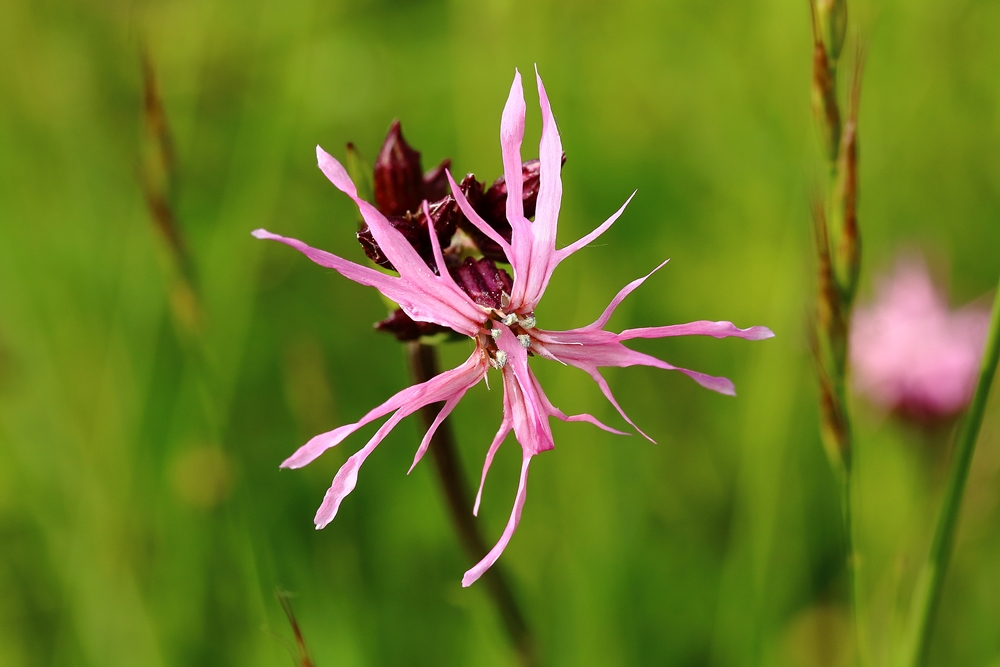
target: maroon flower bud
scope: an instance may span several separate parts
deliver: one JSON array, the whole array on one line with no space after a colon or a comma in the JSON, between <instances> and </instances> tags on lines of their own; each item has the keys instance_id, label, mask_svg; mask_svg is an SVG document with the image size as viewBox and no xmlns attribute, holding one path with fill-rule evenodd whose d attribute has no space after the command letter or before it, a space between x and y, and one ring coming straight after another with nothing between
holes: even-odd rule
<instances>
[{"instance_id":1,"label":"maroon flower bud","mask_svg":"<svg viewBox=\"0 0 1000 667\"><path fill-rule=\"evenodd\" d=\"M502 294L509 295L512 287L512 280L506 271L497 267L492 260L485 258L477 260L469 256L461 266L451 269L450 273L460 287L478 304L489 308L500 309L502 305Z\"/></svg>"},{"instance_id":2,"label":"maroon flower bud","mask_svg":"<svg viewBox=\"0 0 1000 667\"><path fill-rule=\"evenodd\" d=\"M450 194L450 189L447 178L446 171L450 168L451 164L450 158L445 158L438 166L424 174L423 179L423 198L430 202L439 200L444 198Z\"/></svg>"},{"instance_id":3,"label":"maroon flower bud","mask_svg":"<svg viewBox=\"0 0 1000 667\"><path fill-rule=\"evenodd\" d=\"M409 341L416 340L424 336L429 336L441 333L450 333L451 329L432 323L414 321L400 309L396 309L385 319L375 324L375 330L391 334L401 341Z\"/></svg>"},{"instance_id":4,"label":"maroon flower bud","mask_svg":"<svg viewBox=\"0 0 1000 667\"><path fill-rule=\"evenodd\" d=\"M424 183L419 152L410 147L403 137L399 121L394 119L374 166L374 194L376 207L386 216L399 216L418 209L423 197Z\"/></svg>"}]
</instances>

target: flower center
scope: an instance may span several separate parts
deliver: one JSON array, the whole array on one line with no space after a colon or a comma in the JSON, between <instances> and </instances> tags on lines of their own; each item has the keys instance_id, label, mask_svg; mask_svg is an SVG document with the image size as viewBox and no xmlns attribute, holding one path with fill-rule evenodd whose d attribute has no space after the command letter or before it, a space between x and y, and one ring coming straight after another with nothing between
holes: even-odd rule
<instances>
[{"instance_id":1,"label":"flower center","mask_svg":"<svg viewBox=\"0 0 1000 667\"><path fill-rule=\"evenodd\" d=\"M502 336L504 327L510 330L515 336L522 347L531 355L531 350L534 340L531 332L535 329L537 323L536 318L532 315L521 316L516 313L507 313L495 307L489 314L478 337L479 344L488 356L491 366L497 369L502 369L506 364L508 356L506 352L498 347L497 343Z\"/></svg>"}]
</instances>

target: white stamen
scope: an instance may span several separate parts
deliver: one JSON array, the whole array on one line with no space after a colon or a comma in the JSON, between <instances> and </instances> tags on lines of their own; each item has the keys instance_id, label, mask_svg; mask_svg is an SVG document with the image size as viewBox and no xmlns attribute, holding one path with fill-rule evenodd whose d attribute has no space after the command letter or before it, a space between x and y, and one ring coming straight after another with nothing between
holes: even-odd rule
<instances>
[{"instance_id":1,"label":"white stamen","mask_svg":"<svg viewBox=\"0 0 1000 667\"><path fill-rule=\"evenodd\" d=\"M522 334L517 336L520 343L523 348L528 349L532 346L532 340L531 336L526 334Z\"/></svg>"},{"instance_id":2,"label":"white stamen","mask_svg":"<svg viewBox=\"0 0 1000 667\"><path fill-rule=\"evenodd\" d=\"M507 359L507 353L502 350L498 350L495 354L496 369L502 369L506 365Z\"/></svg>"},{"instance_id":3,"label":"white stamen","mask_svg":"<svg viewBox=\"0 0 1000 667\"><path fill-rule=\"evenodd\" d=\"M511 326L517 322L517 315L513 313L506 315L501 322L507 326Z\"/></svg>"},{"instance_id":4,"label":"white stamen","mask_svg":"<svg viewBox=\"0 0 1000 667\"><path fill-rule=\"evenodd\" d=\"M520 326L525 329L531 329L536 327L537 321L535 317L532 315L519 320Z\"/></svg>"},{"instance_id":5,"label":"white stamen","mask_svg":"<svg viewBox=\"0 0 1000 667\"><path fill-rule=\"evenodd\" d=\"M497 340L501 337L502 333L502 330L498 328L492 328L489 333L493 340Z\"/></svg>"}]
</instances>

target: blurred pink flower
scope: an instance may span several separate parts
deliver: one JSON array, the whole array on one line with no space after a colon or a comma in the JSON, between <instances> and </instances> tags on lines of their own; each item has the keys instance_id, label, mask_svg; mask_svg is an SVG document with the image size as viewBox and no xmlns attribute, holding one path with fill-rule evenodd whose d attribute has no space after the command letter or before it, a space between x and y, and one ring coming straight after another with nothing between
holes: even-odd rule
<instances>
[{"instance_id":1,"label":"blurred pink flower","mask_svg":"<svg viewBox=\"0 0 1000 667\"><path fill-rule=\"evenodd\" d=\"M880 407L918 421L933 421L952 416L964 409L973 395L989 322L989 309L969 305L953 312L935 287L922 260L914 257L899 260L892 276L881 280L877 287L875 302L857 308L849 345L856 387Z\"/></svg>"},{"instance_id":2,"label":"blurred pink flower","mask_svg":"<svg viewBox=\"0 0 1000 667\"><path fill-rule=\"evenodd\" d=\"M549 418L589 422L605 430L624 435L587 414L568 416L551 404L527 363L529 353L586 370L624 419L634 427L613 396L598 367L644 365L683 372L703 386L727 395L736 393L730 380L679 368L648 355L628 349L621 343L634 338L656 338L684 335L732 336L753 340L774 336L765 326L740 329L728 322L697 321L689 324L628 330L617 334L603 329L616 307L650 275L637 279L621 290L593 325L567 331L549 331L538 327L534 312L556 265L606 231L624 211L625 205L590 234L562 249L556 249L557 220L561 201L561 142L543 85L536 73L543 123L540 147L540 181L534 222L525 217L522 199L522 165L520 151L524 128L525 108L520 73L516 74L501 120L501 146L508 194L505 214L513 230L510 243L479 216L448 173L453 194L467 219L502 248L514 271L513 283L489 262L467 262L457 269L448 265L424 202L435 266L431 268L375 207L360 198L343 165L317 146L318 165L331 182L354 200L378 245L399 276L388 275L313 248L297 240L257 230L255 237L279 241L300 250L315 262L362 284L372 286L397 304L413 321L439 324L475 339L475 350L464 363L423 383L404 389L356 422L314 437L281 465L288 468L302 467L364 425L393 413L362 449L350 457L336 475L315 517L316 528L324 528L335 516L343 499L354 489L361 464L400 420L432 402L445 405L418 447L413 466L422 458L436 429L470 388L486 377L490 367L501 372L504 391L502 423L487 453L474 510L477 514L487 472L499 446L512 429L522 449L520 480L512 513L497 545L463 577L463 587L475 582L498 558L514 534L525 502L528 467L533 456L554 447Z\"/></svg>"}]
</instances>

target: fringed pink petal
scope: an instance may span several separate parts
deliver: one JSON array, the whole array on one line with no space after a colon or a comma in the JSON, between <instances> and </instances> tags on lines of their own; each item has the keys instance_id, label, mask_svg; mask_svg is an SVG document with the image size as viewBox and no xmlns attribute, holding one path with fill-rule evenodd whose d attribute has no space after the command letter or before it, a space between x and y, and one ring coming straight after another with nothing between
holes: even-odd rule
<instances>
[{"instance_id":1,"label":"fringed pink petal","mask_svg":"<svg viewBox=\"0 0 1000 667\"><path fill-rule=\"evenodd\" d=\"M575 345L564 343L544 343L550 352L567 363L586 370L607 366L627 367L635 365L644 365L667 370L675 370L689 376L704 387L728 395L735 395L735 389L731 381L726 378L713 376L675 366L647 354L630 349L621 344L618 334L604 331L593 331L589 332L549 332L550 338L559 339L562 333L568 340L570 333L589 333L592 339L583 345ZM596 340L599 334L603 340Z\"/></svg>"},{"instance_id":2,"label":"fringed pink petal","mask_svg":"<svg viewBox=\"0 0 1000 667\"><path fill-rule=\"evenodd\" d=\"M562 146L558 130L543 83L536 66L535 71L542 117L542 129L539 149L540 169L540 179L535 218L532 228L534 239L535 252L546 251L550 254L555 250L557 225L562 195L561 173L562 157Z\"/></svg>"},{"instance_id":3,"label":"fringed pink petal","mask_svg":"<svg viewBox=\"0 0 1000 667\"><path fill-rule=\"evenodd\" d=\"M666 265L670 260L668 259L663 262L646 275L631 282L621 289L612 301L608 305L599 318L587 328L603 329L617 308L624 300L628 296L656 272Z\"/></svg>"},{"instance_id":4,"label":"fringed pink petal","mask_svg":"<svg viewBox=\"0 0 1000 667\"><path fill-rule=\"evenodd\" d=\"M342 165L318 145L316 149L318 166L332 183L356 203L375 240L387 258L401 275L417 281L432 280L433 274L419 255L402 234L392 227L382 213L369 203L359 197L355 185Z\"/></svg>"},{"instance_id":5,"label":"fringed pink petal","mask_svg":"<svg viewBox=\"0 0 1000 667\"><path fill-rule=\"evenodd\" d=\"M478 516L478 512L481 502L484 487L487 476L495 455L501 445L512 428L511 421L508 416L508 411L507 402L505 396L504 407L504 415L499 428L488 450L484 463L479 488L476 497L473 510L474 516Z\"/></svg>"},{"instance_id":6,"label":"fringed pink petal","mask_svg":"<svg viewBox=\"0 0 1000 667\"><path fill-rule=\"evenodd\" d=\"M598 227L588 234L571 244L557 251L556 256L556 263L558 263L595 240L611 227L622 214L637 192L633 192L623 205L609 218Z\"/></svg>"},{"instance_id":7,"label":"fringed pink petal","mask_svg":"<svg viewBox=\"0 0 1000 667\"><path fill-rule=\"evenodd\" d=\"M657 442L639 428L623 409L618 402L611 391L610 387L604 377L596 368L582 368L590 374L606 398L615 408L623 419L642 436L654 444Z\"/></svg>"},{"instance_id":8,"label":"fringed pink petal","mask_svg":"<svg viewBox=\"0 0 1000 667\"><path fill-rule=\"evenodd\" d=\"M443 291L435 286L421 285L400 277L385 274L370 268L359 265L327 252L312 247L296 239L273 234L261 228L251 233L258 239L274 240L299 250L317 264L333 269L345 277L363 285L374 287L385 296L397 304L415 321L436 323L472 337L477 332L484 317L481 309L459 289L462 298L453 298L450 290Z\"/></svg>"},{"instance_id":9,"label":"fringed pink petal","mask_svg":"<svg viewBox=\"0 0 1000 667\"><path fill-rule=\"evenodd\" d=\"M555 268L567 257L597 238L613 224L623 212L635 193L633 193L617 212L594 231L572 244L560 250L555 250L554 244L550 245L545 237L544 227L539 229L538 217L522 235L515 227L512 239L512 263L515 267L517 274L512 288L511 305L513 309L533 312L545 291ZM555 233L555 223L551 231Z\"/></svg>"},{"instance_id":10,"label":"fringed pink petal","mask_svg":"<svg viewBox=\"0 0 1000 667\"><path fill-rule=\"evenodd\" d=\"M636 353L634 364L640 364L667 370L675 370L691 378L703 387L724 395L732 396L736 395L735 387L731 380L725 377L711 375L675 366L651 356L640 353Z\"/></svg>"},{"instance_id":11,"label":"fringed pink petal","mask_svg":"<svg viewBox=\"0 0 1000 667\"><path fill-rule=\"evenodd\" d=\"M520 72L515 69L515 76L502 115L500 131L501 146L507 192L506 212L508 219L514 226L524 222L522 194L523 190L522 177L522 164L520 151L524 133L526 109Z\"/></svg>"},{"instance_id":12,"label":"fringed pink petal","mask_svg":"<svg viewBox=\"0 0 1000 667\"><path fill-rule=\"evenodd\" d=\"M595 426L602 430L615 435L630 436L630 433L615 429L607 425L588 413L584 413L567 416L556 408L557 412L552 413L552 416L566 422L584 422Z\"/></svg>"},{"instance_id":13,"label":"fringed pink petal","mask_svg":"<svg viewBox=\"0 0 1000 667\"><path fill-rule=\"evenodd\" d=\"M407 472L408 475L419 462L428 449L431 440L441 424L454 409L467 392L464 391L449 399L438 413L431 425L425 434L418 448L411 466Z\"/></svg>"},{"instance_id":14,"label":"fringed pink petal","mask_svg":"<svg viewBox=\"0 0 1000 667\"><path fill-rule=\"evenodd\" d=\"M315 516L314 521L317 530L322 529L334 519L344 498L353 491L356 485L359 469L369 455L403 417L402 412L397 412L381 427L363 449L357 452L349 458L338 471Z\"/></svg>"},{"instance_id":15,"label":"fringed pink petal","mask_svg":"<svg viewBox=\"0 0 1000 667\"><path fill-rule=\"evenodd\" d=\"M432 251L438 271L439 280L446 284L450 289L461 292L465 294L464 290L459 286L449 271L444 258L440 242L434 226L433 220L430 213L428 202L425 199L422 203L423 211L428 225L428 229Z\"/></svg>"},{"instance_id":16,"label":"fringed pink petal","mask_svg":"<svg viewBox=\"0 0 1000 667\"><path fill-rule=\"evenodd\" d=\"M627 436L631 434L613 428L604 424L596 418L591 415L586 413L568 416L559 409L553 405L544 392L536 376L531 372L532 380L535 386L535 390L544 404L546 413L551 417L555 417L565 422L584 422L589 423L601 429L614 434Z\"/></svg>"},{"instance_id":17,"label":"fringed pink petal","mask_svg":"<svg viewBox=\"0 0 1000 667\"><path fill-rule=\"evenodd\" d=\"M398 278L380 272L344 259L331 253L314 248L299 240L274 234L264 229L258 229L251 232L254 237L260 239L277 241L298 250L318 265L335 270L346 278L363 285L374 287L389 298L405 289L398 282Z\"/></svg>"},{"instance_id":18,"label":"fringed pink petal","mask_svg":"<svg viewBox=\"0 0 1000 667\"><path fill-rule=\"evenodd\" d=\"M341 442L351 434L365 425L390 413L399 410L403 418L427 404L449 400L455 397L461 398L467 390L485 376L487 366L480 353L477 349L462 365L444 372L425 382L405 388L368 413L358 422L340 427L330 432L315 436L281 464L281 468L300 468L313 461L325 451Z\"/></svg>"},{"instance_id":19,"label":"fringed pink petal","mask_svg":"<svg viewBox=\"0 0 1000 667\"><path fill-rule=\"evenodd\" d=\"M505 401L509 401L509 415L518 441L525 452L532 455L555 448L546 408L547 400L541 392L527 364L527 352L509 329L501 325L502 334L497 341L497 347L506 353L507 361L502 371L503 375Z\"/></svg>"},{"instance_id":20,"label":"fringed pink petal","mask_svg":"<svg viewBox=\"0 0 1000 667\"><path fill-rule=\"evenodd\" d=\"M342 501L355 487L359 469L369 455L402 419L423 407L443 400L447 401L445 412L449 412L471 386L478 382L485 375L486 365L478 348L463 365L434 377L426 382L409 388L393 397L386 405L398 404L396 411L379 429L363 449L351 456L338 472L315 517L316 529L321 529L330 523L336 515ZM436 429L440 422L436 419L428 433ZM385 404L373 412L385 410Z\"/></svg>"},{"instance_id":21,"label":"fringed pink petal","mask_svg":"<svg viewBox=\"0 0 1000 667\"><path fill-rule=\"evenodd\" d=\"M555 247L559 212L562 194L561 174L562 148L558 130L545 89L536 67L536 74L543 124L539 151L540 159L540 181L534 223L512 218L508 209L508 217L512 226L512 253L508 255L516 272L511 296L511 309L530 312L534 310L549 282L551 275L559 261Z\"/></svg>"},{"instance_id":22,"label":"fringed pink petal","mask_svg":"<svg viewBox=\"0 0 1000 667\"><path fill-rule=\"evenodd\" d=\"M492 566L503 552L513 535L519 523L526 498L526 488L529 465L531 458L530 454L524 453L518 488L512 512L499 541L481 561L465 573L462 583L463 587L468 587L482 576L484 572Z\"/></svg>"},{"instance_id":23,"label":"fringed pink petal","mask_svg":"<svg viewBox=\"0 0 1000 667\"><path fill-rule=\"evenodd\" d=\"M399 408L399 393L386 403L371 411L359 422L342 426L332 431L315 436L302 446L290 457L281 463L280 467L287 469L297 469L309 464L327 450L339 444L350 435L367 424Z\"/></svg>"},{"instance_id":24,"label":"fringed pink petal","mask_svg":"<svg viewBox=\"0 0 1000 667\"><path fill-rule=\"evenodd\" d=\"M715 338L737 337L749 340L761 340L774 337L774 333L769 328L762 326L755 326L744 329L740 329L730 322L726 321L697 321L690 323L657 327L636 328L623 331L619 336L619 340L627 340L637 338L658 338L674 336L693 335L711 336Z\"/></svg>"}]
</instances>

